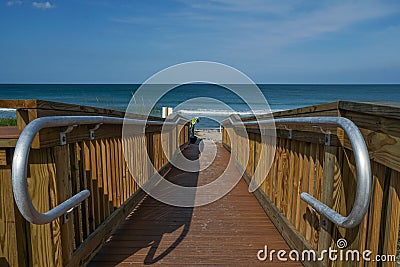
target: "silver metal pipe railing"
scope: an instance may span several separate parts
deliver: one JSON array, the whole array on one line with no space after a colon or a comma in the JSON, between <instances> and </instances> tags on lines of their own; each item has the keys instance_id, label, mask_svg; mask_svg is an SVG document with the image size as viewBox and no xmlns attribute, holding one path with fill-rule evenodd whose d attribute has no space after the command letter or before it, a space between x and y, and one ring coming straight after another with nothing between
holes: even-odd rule
<instances>
[{"instance_id":1,"label":"silver metal pipe railing","mask_svg":"<svg viewBox=\"0 0 400 267\"><path fill-rule=\"evenodd\" d=\"M154 125L175 125L182 120L185 121L180 117L176 117L174 122L155 121L151 121L135 119L128 119L103 116L50 116L35 119L27 125L21 133L15 148L12 165L12 181L13 193L16 204L23 217L30 222L34 224L46 224L69 212L83 201L90 196L89 190L84 190L78 193L47 212L41 213L37 211L33 204L28 191L27 174L28 161L31 144L36 134L43 128L75 126L82 125L120 124L127 123L131 124Z\"/></svg>"},{"instance_id":2,"label":"silver metal pipe railing","mask_svg":"<svg viewBox=\"0 0 400 267\"><path fill-rule=\"evenodd\" d=\"M300 198L311 206L319 213L324 216L338 226L346 228L351 228L355 227L361 223L368 209L371 197L372 179L371 169L369 156L366 144L360 131L356 125L349 119L342 117L310 117L288 118L280 118L272 120L248 121L241 122L233 121L231 117L230 117L221 124L223 125L230 124L233 126L244 126L268 124L274 123L276 124L295 125L328 126L341 127L346 133L350 141L354 154L357 173L357 184L355 200L351 211L348 216L344 216L338 213L306 192L302 192Z\"/></svg>"}]
</instances>

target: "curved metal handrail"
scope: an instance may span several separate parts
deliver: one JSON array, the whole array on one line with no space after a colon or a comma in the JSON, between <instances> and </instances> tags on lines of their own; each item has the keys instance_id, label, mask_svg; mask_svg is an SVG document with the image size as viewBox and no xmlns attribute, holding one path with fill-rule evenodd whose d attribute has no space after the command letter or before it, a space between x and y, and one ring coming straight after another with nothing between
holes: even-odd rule
<instances>
[{"instance_id":1,"label":"curved metal handrail","mask_svg":"<svg viewBox=\"0 0 400 267\"><path fill-rule=\"evenodd\" d=\"M320 125L340 127L345 131L350 141L354 154L357 173L357 184L355 200L351 211L348 216L344 216L338 213L306 192L301 193L301 199L310 205L319 213L323 215L338 226L346 228L353 228L361 223L368 209L371 196L372 180L371 169L368 151L363 137L357 126L349 119L342 117L310 117L288 118L280 118L272 120L265 120L245 122L235 122L229 117L229 124L236 125L260 125L273 122L276 123L294 124L299 125Z\"/></svg>"},{"instance_id":2,"label":"curved metal handrail","mask_svg":"<svg viewBox=\"0 0 400 267\"><path fill-rule=\"evenodd\" d=\"M47 212L41 213L37 211L33 204L28 191L27 174L28 158L32 142L36 134L43 128L56 127L62 127L74 125L107 124L121 124L125 123L134 124L156 125L169 124L167 125L177 124L183 118L179 117L175 122L151 121L136 119L128 119L103 116L49 116L35 119L27 125L21 133L15 148L12 165L12 185L15 202L23 217L30 222L36 224L46 224L61 216L77 206L83 201L90 196L89 190L84 190L78 193Z\"/></svg>"}]
</instances>

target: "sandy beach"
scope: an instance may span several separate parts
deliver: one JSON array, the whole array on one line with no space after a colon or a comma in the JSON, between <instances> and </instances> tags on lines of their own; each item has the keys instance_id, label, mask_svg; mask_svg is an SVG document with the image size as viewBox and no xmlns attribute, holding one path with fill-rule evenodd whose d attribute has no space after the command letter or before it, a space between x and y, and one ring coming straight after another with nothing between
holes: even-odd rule
<instances>
[{"instance_id":1,"label":"sandy beach","mask_svg":"<svg viewBox=\"0 0 400 267\"><path fill-rule=\"evenodd\" d=\"M222 134L218 131L220 130L214 129L200 129L195 131L195 135L199 138L204 139L210 139L214 141L215 142L221 142L222 140Z\"/></svg>"}]
</instances>

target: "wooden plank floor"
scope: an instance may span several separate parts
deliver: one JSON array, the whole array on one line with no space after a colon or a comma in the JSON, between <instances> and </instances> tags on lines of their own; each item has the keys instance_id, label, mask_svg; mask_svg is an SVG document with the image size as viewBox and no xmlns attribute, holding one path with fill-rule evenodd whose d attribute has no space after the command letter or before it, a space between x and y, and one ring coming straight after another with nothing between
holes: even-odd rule
<instances>
[{"instance_id":1,"label":"wooden plank floor","mask_svg":"<svg viewBox=\"0 0 400 267\"><path fill-rule=\"evenodd\" d=\"M248 266L260 265L265 266L301 266L300 262L280 262L276 259L272 262L260 262L257 258L257 252L267 244L269 249L289 251L289 248L254 196L248 192L246 181L242 179L232 191L224 197L213 203L201 207L189 208L174 207L160 202L150 197L145 198L141 204L129 215L90 263L89 266L120 266L157 264L173 266L209 265ZM176 183L187 186L192 186L209 183L221 174L227 165L230 155L219 143L217 155L211 166L198 173L187 173L174 168L167 174L166 178ZM198 146L192 144L184 153L187 158L193 159L198 157Z\"/></svg>"}]
</instances>

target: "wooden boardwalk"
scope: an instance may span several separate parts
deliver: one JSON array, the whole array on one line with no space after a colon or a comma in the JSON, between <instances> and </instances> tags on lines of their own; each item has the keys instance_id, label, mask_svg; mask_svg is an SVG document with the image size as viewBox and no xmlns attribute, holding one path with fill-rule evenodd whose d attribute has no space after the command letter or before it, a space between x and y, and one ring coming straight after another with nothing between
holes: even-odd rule
<instances>
[{"instance_id":1,"label":"wooden boardwalk","mask_svg":"<svg viewBox=\"0 0 400 267\"><path fill-rule=\"evenodd\" d=\"M270 250L290 249L268 217L254 196L248 192L246 182L242 179L230 193L216 202L204 206L192 208L183 208L171 206L160 202L150 197L145 198L120 226L89 264L89 266L121 266L159 264L172 266L185 265L214 265L247 266L261 265L274 266L301 266L300 262L280 262L275 258L273 262L260 262L257 258L257 252L267 244ZM221 174L227 165L230 155L221 145L217 145L218 151L214 162L207 169L197 173L187 173L172 167L166 178L175 183L186 186L192 186L209 183ZM184 151L185 156L192 159L198 157L198 145L191 145Z\"/></svg>"}]
</instances>

